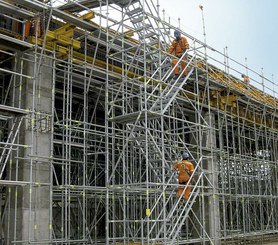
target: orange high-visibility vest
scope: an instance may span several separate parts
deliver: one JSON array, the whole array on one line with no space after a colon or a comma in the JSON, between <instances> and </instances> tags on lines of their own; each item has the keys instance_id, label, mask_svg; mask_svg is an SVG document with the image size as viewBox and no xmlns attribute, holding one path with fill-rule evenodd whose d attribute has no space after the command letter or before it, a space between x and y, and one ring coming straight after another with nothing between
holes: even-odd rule
<instances>
[{"instance_id":1,"label":"orange high-visibility vest","mask_svg":"<svg viewBox=\"0 0 278 245\"><path fill-rule=\"evenodd\" d=\"M182 53L187 49L189 48L189 45L186 38L185 37L181 37L181 38L178 42L175 38L173 41L169 49L168 48L168 53L172 54L178 57L181 57Z\"/></svg>"},{"instance_id":2,"label":"orange high-visibility vest","mask_svg":"<svg viewBox=\"0 0 278 245\"><path fill-rule=\"evenodd\" d=\"M30 33L31 25L32 27L32 22L29 20L25 22L25 28L24 37L28 37Z\"/></svg>"},{"instance_id":3,"label":"orange high-visibility vest","mask_svg":"<svg viewBox=\"0 0 278 245\"><path fill-rule=\"evenodd\" d=\"M178 163L173 164L173 168L177 169L179 172L179 180L182 179L184 181L188 181L190 177L190 176L193 172L194 171L194 167L192 163L186 160L182 160L181 162L176 162Z\"/></svg>"}]
</instances>

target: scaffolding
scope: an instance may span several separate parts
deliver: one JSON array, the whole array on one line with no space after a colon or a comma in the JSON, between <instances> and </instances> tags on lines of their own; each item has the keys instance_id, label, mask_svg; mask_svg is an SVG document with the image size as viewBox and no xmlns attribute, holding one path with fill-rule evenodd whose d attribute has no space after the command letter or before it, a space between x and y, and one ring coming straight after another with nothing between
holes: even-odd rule
<instances>
[{"instance_id":1,"label":"scaffolding","mask_svg":"<svg viewBox=\"0 0 278 245\"><path fill-rule=\"evenodd\" d=\"M278 153L277 84L229 57L225 49L223 54L190 35L165 20L165 12L161 11L158 1L148 0L84 0L59 2L30 0L10 1L0 0L0 126L1 244L8 244L191 244L246 244L277 239L278 225L278 177L277 173ZM189 199L185 200L177 195L178 184L177 174L171 164L181 159L181 152L187 150L194 165L194 172L184 187L192 187ZM167 53L173 30L179 30L189 41L190 47L179 59L176 65L172 66L173 56ZM186 56L186 75L173 76L173 71L183 63ZM249 76L250 84L238 78L243 73Z\"/></svg>"}]
</instances>

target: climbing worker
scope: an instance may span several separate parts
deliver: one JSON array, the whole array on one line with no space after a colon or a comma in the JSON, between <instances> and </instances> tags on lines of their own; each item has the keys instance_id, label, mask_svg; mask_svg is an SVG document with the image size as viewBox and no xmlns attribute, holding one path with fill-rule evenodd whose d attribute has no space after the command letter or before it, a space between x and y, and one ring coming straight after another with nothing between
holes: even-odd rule
<instances>
[{"instance_id":1,"label":"climbing worker","mask_svg":"<svg viewBox=\"0 0 278 245\"><path fill-rule=\"evenodd\" d=\"M36 19L26 21L25 23L24 32L24 39L26 39L30 36L34 36L41 37L42 33L41 21L42 17L41 16L39 17L34 18Z\"/></svg>"},{"instance_id":2,"label":"climbing worker","mask_svg":"<svg viewBox=\"0 0 278 245\"><path fill-rule=\"evenodd\" d=\"M175 39L173 40L171 45L169 49L168 48L168 53L173 55L178 58L180 58L189 47L189 46L188 42L186 38L181 36L181 34L179 31L175 30L174 33ZM185 68L187 64L186 59L187 61L187 57L185 54L183 57L183 60L180 62L182 71L183 71L183 75L186 76L188 73ZM177 65L174 70L174 75L177 76L180 74L179 68L178 65ZM178 59L174 58L172 60L172 67L173 67L178 63Z\"/></svg>"},{"instance_id":3,"label":"climbing worker","mask_svg":"<svg viewBox=\"0 0 278 245\"><path fill-rule=\"evenodd\" d=\"M183 186L179 186L178 189L178 196L180 197L182 194L185 188L184 185L189 184L188 182L192 174L193 174L194 168L193 164L189 161L188 162L189 156L190 155L186 152L183 152L182 155L182 161L174 163L172 167L178 170L178 178L179 184L182 184ZM191 189L192 188L188 186L185 191L184 194L184 199L187 200L188 200L190 193Z\"/></svg>"},{"instance_id":4,"label":"climbing worker","mask_svg":"<svg viewBox=\"0 0 278 245\"><path fill-rule=\"evenodd\" d=\"M250 82L249 77L247 75L243 74L240 76L243 78L243 82L247 84L251 83Z\"/></svg>"},{"instance_id":5,"label":"climbing worker","mask_svg":"<svg viewBox=\"0 0 278 245\"><path fill-rule=\"evenodd\" d=\"M24 39L27 39L29 37L31 28L32 27L32 23L31 20L27 20L25 23L24 32Z\"/></svg>"}]
</instances>

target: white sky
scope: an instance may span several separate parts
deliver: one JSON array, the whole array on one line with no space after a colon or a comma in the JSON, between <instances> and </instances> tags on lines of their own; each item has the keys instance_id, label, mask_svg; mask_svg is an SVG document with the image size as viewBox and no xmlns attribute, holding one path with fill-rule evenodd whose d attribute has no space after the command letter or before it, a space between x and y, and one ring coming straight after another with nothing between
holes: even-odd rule
<instances>
[{"instance_id":1,"label":"white sky","mask_svg":"<svg viewBox=\"0 0 278 245\"><path fill-rule=\"evenodd\" d=\"M245 65L245 56L247 59L247 66L252 69L261 74L261 69L263 66L263 74L270 80L272 80L272 73L274 76L276 96L278 95L278 73L277 69L278 51L278 38L276 25L278 24L278 0L266 0L262 1L256 0L159 0L160 10L165 9L166 20L171 16L171 23L175 24L180 17L181 29L185 32L203 41L203 32L201 11L198 5L202 4L205 21L206 35L207 44L223 53L225 47L228 46L228 56ZM249 74L252 79L253 75L255 80L262 80L254 74ZM273 89L273 85L265 81L265 85ZM244 73L243 69L241 72Z\"/></svg>"}]
</instances>

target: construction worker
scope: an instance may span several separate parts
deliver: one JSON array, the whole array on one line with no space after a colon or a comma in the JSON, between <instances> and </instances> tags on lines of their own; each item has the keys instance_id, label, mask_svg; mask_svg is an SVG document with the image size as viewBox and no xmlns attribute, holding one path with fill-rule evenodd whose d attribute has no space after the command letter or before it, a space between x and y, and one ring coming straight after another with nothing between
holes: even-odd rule
<instances>
[{"instance_id":1,"label":"construction worker","mask_svg":"<svg viewBox=\"0 0 278 245\"><path fill-rule=\"evenodd\" d=\"M25 39L29 37L31 28L32 26L32 22L29 20L28 19L25 23L24 36Z\"/></svg>"},{"instance_id":2,"label":"construction worker","mask_svg":"<svg viewBox=\"0 0 278 245\"><path fill-rule=\"evenodd\" d=\"M187 152L183 152L182 154L182 158L183 160L179 162L177 162L173 164L173 168L177 169L178 171L178 178L179 184L185 185L191 183L188 183L189 180L191 175L193 174L194 168L193 164L192 163L188 161L189 157L189 155ZM188 200L190 194L191 188L191 187L187 186L184 195L184 199L187 200ZM177 193L179 197L181 196L183 192L185 187L183 186L179 186L178 189L178 193Z\"/></svg>"},{"instance_id":3,"label":"construction worker","mask_svg":"<svg viewBox=\"0 0 278 245\"><path fill-rule=\"evenodd\" d=\"M168 48L168 53L173 55L177 57L178 58L180 58L189 47L189 46L188 42L186 38L181 36L181 34L179 31L175 30L174 33L175 39L173 40L171 45L169 49ZM186 76L188 73L185 68L187 64L187 62L185 62L187 58L185 54L183 57L183 60L180 62L182 71L183 71L183 75ZM174 70L174 75L177 76L180 74L179 68L177 65ZM176 58L172 59L172 67L173 67L178 63L178 59L174 59Z\"/></svg>"},{"instance_id":4,"label":"construction worker","mask_svg":"<svg viewBox=\"0 0 278 245\"><path fill-rule=\"evenodd\" d=\"M242 74L241 77L243 78L243 82L247 84L251 83L250 82L249 77L246 75Z\"/></svg>"},{"instance_id":5,"label":"construction worker","mask_svg":"<svg viewBox=\"0 0 278 245\"><path fill-rule=\"evenodd\" d=\"M35 36L37 33L37 37L41 37L41 17L38 17L33 20L29 20L25 22L25 27L24 34L23 34L25 39L26 39L30 36Z\"/></svg>"}]
</instances>

